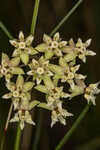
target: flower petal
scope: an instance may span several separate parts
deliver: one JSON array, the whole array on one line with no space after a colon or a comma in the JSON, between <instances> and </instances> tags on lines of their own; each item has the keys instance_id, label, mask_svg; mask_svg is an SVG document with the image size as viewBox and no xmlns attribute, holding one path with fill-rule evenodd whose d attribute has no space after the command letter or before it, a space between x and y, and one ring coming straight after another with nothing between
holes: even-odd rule
<instances>
[{"instance_id":1,"label":"flower petal","mask_svg":"<svg viewBox=\"0 0 100 150\"><path fill-rule=\"evenodd\" d=\"M22 75L18 75L17 79L16 84L17 89L22 90L23 85L24 83L24 79Z\"/></svg>"},{"instance_id":2,"label":"flower petal","mask_svg":"<svg viewBox=\"0 0 100 150\"><path fill-rule=\"evenodd\" d=\"M22 68L18 67L11 67L10 70L11 73L14 74L24 74L24 72Z\"/></svg>"},{"instance_id":3,"label":"flower petal","mask_svg":"<svg viewBox=\"0 0 100 150\"><path fill-rule=\"evenodd\" d=\"M67 41L63 41L59 42L59 48L65 47L67 45Z\"/></svg>"},{"instance_id":4,"label":"flower petal","mask_svg":"<svg viewBox=\"0 0 100 150\"><path fill-rule=\"evenodd\" d=\"M31 90L34 85L34 82L25 82L23 86L23 91L26 92L30 90Z\"/></svg>"},{"instance_id":5,"label":"flower petal","mask_svg":"<svg viewBox=\"0 0 100 150\"><path fill-rule=\"evenodd\" d=\"M19 34L19 39L20 41L24 41L24 35L22 31L20 31Z\"/></svg>"},{"instance_id":6,"label":"flower petal","mask_svg":"<svg viewBox=\"0 0 100 150\"><path fill-rule=\"evenodd\" d=\"M46 34L43 35L43 40L47 45L51 44L52 41L51 37L50 37Z\"/></svg>"},{"instance_id":7,"label":"flower petal","mask_svg":"<svg viewBox=\"0 0 100 150\"><path fill-rule=\"evenodd\" d=\"M29 110L33 109L36 105L37 106L40 102L36 100L35 100L31 102L30 102L29 106Z\"/></svg>"},{"instance_id":8,"label":"flower petal","mask_svg":"<svg viewBox=\"0 0 100 150\"><path fill-rule=\"evenodd\" d=\"M32 47L29 47L25 49L26 52L31 55L34 55L38 53L38 51L35 51L37 50Z\"/></svg>"},{"instance_id":9,"label":"flower petal","mask_svg":"<svg viewBox=\"0 0 100 150\"><path fill-rule=\"evenodd\" d=\"M45 75L43 78L44 83L48 89L53 89L54 87L54 85L50 77Z\"/></svg>"},{"instance_id":10,"label":"flower petal","mask_svg":"<svg viewBox=\"0 0 100 150\"><path fill-rule=\"evenodd\" d=\"M1 63L3 67L4 67L8 66L9 60L9 58L7 54L3 53L2 54L2 62Z\"/></svg>"},{"instance_id":11,"label":"flower petal","mask_svg":"<svg viewBox=\"0 0 100 150\"><path fill-rule=\"evenodd\" d=\"M47 44L43 43L38 45L34 48L38 51L41 52L43 52L47 50Z\"/></svg>"},{"instance_id":12,"label":"flower petal","mask_svg":"<svg viewBox=\"0 0 100 150\"><path fill-rule=\"evenodd\" d=\"M2 96L3 99L10 99L12 97L12 93L10 93L12 92L8 93Z\"/></svg>"},{"instance_id":13,"label":"flower petal","mask_svg":"<svg viewBox=\"0 0 100 150\"><path fill-rule=\"evenodd\" d=\"M28 64L29 60L29 55L27 53L23 52L20 56L22 62L26 65Z\"/></svg>"},{"instance_id":14,"label":"flower petal","mask_svg":"<svg viewBox=\"0 0 100 150\"><path fill-rule=\"evenodd\" d=\"M86 56L90 55L91 56L95 56L97 54L95 52L88 50L86 52Z\"/></svg>"},{"instance_id":15,"label":"flower petal","mask_svg":"<svg viewBox=\"0 0 100 150\"><path fill-rule=\"evenodd\" d=\"M16 58L12 58L10 61L10 66L15 67L13 66L18 66L20 62L20 57L14 57Z\"/></svg>"},{"instance_id":16,"label":"flower petal","mask_svg":"<svg viewBox=\"0 0 100 150\"><path fill-rule=\"evenodd\" d=\"M51 51L46 50L45 53L45 58L47 59L51 59L53 57L54 53L55 52Z\"/></svg>"},{"instance_id":17,"label":"flower petal","mask_svg":"<svg viewBox=\"0 0 100 150\"><path fill-rule=\"evenodd\" d=\"M46 87L47 86L42 85L38 85L34 87L35 89L39 91L44 93L48 93L48 91Z\"/></svg>"},{"instance_id":18,"label":"flower petal","mask_svg":"<svg viewBox=\"0 0 100 150\"><path fill-rule=\"evenodd\" d=\"M18 42L15 40L17 39L13 40L9 40L10 44L16 48L18 47Z\"/></svg>"},{"instance_id":19,"label":"flower petal","mask_svg":"<svg viewBox=\"0 0 100 150\"><path fill-rule=\"evenodd\" d=\"M54 34L53 39L55 41L59 41L60 37L60 36L59 32L58 32Z\"/></svg>"},{"instance_id":20,"label":"flower petal","mask_svg":"<svg viewBox=\"0 0 100 150\"><path fill-rule=\"evenodd\" d=\"M32 43L34 39L33 35L31 35L26 38L26 42L25 42L27 46L30 46Z\"/></svg>"},{"instance_id":21,"label":"flower petal","mask_svg":"<svg viewBox=\"0 0 100 150\"><path fill-rule=\"evenodd\" d=\"M20 56L21 50L19 49L15 49L13 52L12 56L15 57Z\"/></svg>"}]
</instances>

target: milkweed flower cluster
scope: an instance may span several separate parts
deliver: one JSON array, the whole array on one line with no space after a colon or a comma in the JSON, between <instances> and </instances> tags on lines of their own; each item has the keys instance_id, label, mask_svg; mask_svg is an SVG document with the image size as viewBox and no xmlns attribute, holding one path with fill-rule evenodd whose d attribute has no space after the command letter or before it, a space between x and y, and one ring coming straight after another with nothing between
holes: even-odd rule
<instances>
[{"instance_id":1,"label":"milkweed flower cluster","mask_svg":"<svg viewBox=\"0 0 100 150\"><path fill-rule=\"evenodd\" d=\"M20 121L20 126L23 130L25 122L34 125L36 123L32 120L31 111L34 107L40 107L44 109L48 109L51 113L51 127L58 121L64 125L66 125L66 118L74 115L63 107L64 101L70 100L74 97L83 94L86 101L95 105L96 94L100 93L100 89L98 89L99 81L98 83L86 85L85 83L86 75L78 73L79 69L80 69L80 65L77 60L80 59L85 64L87 56L93 56L97 54L87 48L91 45L91 39L84 42L80 39L75 43L72 38L68 41L63 41L61 38L59 33L54 34L53 38L45 34L43 36L43 42L35 47L31 46L34 38L31 34L25 39L23 32L21 31L19 35L18 39L10 40L10 44L15 48L10 59L7 54L3 53L2 54L0 69L0 78L5 77L6 86L9 91L7 94L3 95L3 99L11 99L15 113L14 117L9 122L16 122ZM34 92L34 89L45 94L45 101L41 102L38 100L32 100L32 92ZM66 89L64 85L69 85L69 89Z\"/></svg>"}]
</instances>

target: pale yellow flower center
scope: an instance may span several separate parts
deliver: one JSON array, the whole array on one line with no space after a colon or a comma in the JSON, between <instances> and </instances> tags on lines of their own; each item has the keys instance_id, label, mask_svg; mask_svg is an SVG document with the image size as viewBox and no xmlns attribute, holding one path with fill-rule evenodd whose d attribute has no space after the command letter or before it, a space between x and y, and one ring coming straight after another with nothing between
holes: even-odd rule
<instances>
[{"instance_id":1,"label":"pale yellow flower center","mask_svg":"<svg viewBox=\"0 0 100 150\"><path fill-rule=\"evenodd\" d=\"M54 41L53 41L51 45L52 48L58 48L58 42Z\"/></svg>"},{"instance_id":2,"label":"pale yellow flower center","mask_svg":"<svg viewBox=\"0 0 100 150\"><path fill-rule=\"evenodd\" d=\"M19 92L18 91L14 91L13 94L14 97L18 97L19 96Z\"/></svg>"},{"instance_id":3,"label":"pale yellow flower center","mask_svg":"<svg viewBox=\"0 0 100 150\"><path fill-rule=\"evenodd\" d=\"M25 47L25 42L20 42L19 44L19 48L22 49L26 48Z\"/></svg>"},{"instance_id":4,"label":"pale yellow flower center","mask_svg":"<svg viewBox=\"0 0 100 150\"><path fill-rule=\"evenodd\" d=\"M60 97L58 93L55 93L54 96L55 99L59 99L59 97Z\"/></svg>"},{"instance_id":5,"label":"pale yellow flower center","mask_svg":"<svg viewBox=\"0 0 100 150\"><path fill-rule=\"evenodd\" d=\"M37 73L41 75L42 74L44 73L44 69L42 67L38 67L40 68L37 68Z\"/></svg>"},{"instance_id":6,"label":"pale yellow flower center","mask_svg":"<svg viewBox=\"0 0 100 150\"><path fill-rule=\"evenodd\" d=\"M6 68L2 68L1 71L2 74L5 75L7 74L8 70Z\"/></svg>"},{"instance_id":7,"label":"pale yellow flower center","mask_svg":"<svg viewBox=\"0 0 100 150\"><path fill-rule=\"evenodd\" d=\"M71 80L72 79L74 78L74 74L73 73L69 73L68 76Z\"/></svg>"}]
</instances>

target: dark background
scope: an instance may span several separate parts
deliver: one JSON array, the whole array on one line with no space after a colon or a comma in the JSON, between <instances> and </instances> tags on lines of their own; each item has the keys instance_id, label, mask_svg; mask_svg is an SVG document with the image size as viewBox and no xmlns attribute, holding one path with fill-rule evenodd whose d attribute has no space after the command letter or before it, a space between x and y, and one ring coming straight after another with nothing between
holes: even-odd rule
<instances>
[{"instance_id":1,"label":"dark background","mask_svg":"<svg viewBox=\"0 0 100 150\"><path fill-rule=\"evenodd\" d=\"M92 38L92 43L90 49L96 52L98 54L94 57L88 57L86 64L82 64L81 71L84 74L88 75L87 83L94 83L100 81L100 72L99 68L100 60L100 0L85 0L81 5L60 29L59 31L61 35L64 39L68 40L73 37L75 41L80 37L85 41L89 38ZM100 96L98 96L96 100L96 107L91 107L88 113L83 120L69 140L62 150L100 150ZM23 30L26 36L29 34L30 30L31 23L33 10L34 6L34 0L0 0L0 20L4 23L7 28L12 34L15 37L17 37L20 30ZM40 140L38 146L38 150L53 150L55 147L71 127L78 116L84 108L87 102L80 96L76 99L67 104L66 108L75 115L72 119L67 119L67 126L60 125L58 122L53 128L50 128L50 115L48 111L43 111L42 114L41 133ZM66 14L74 5L78 0L40 0L40 5L39 12L36 29L35 36L34 45L38 44L42 39L43 33L49 34L53 29ZM35 138L34 134L37 128L26 125L25 129L22 134L20 150L31 150L32 146L34 142ZM3 131L4 125L6 120L10 105L10 100L3 100L0 98L0 143L1 143L3 136ZM10 124L6 137L4 150L13 150L15 139L17 125L13 124ZM2 52L6 52L9 56L12 51L12 47L10 46L8 37L7 37L0 28L0 57ZM3 78L0 82L0 97L5 93L6 92ZM34 119L37 124L37 115L35 115Z\"/></svg>"}]
</instances>

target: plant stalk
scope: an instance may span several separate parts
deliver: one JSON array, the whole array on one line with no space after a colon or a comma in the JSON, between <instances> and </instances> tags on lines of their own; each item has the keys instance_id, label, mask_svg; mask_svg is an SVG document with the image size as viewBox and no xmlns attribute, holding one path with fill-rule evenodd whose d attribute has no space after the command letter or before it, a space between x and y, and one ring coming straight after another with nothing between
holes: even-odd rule
<instances>
[{"instance_id":1,"label":"plant stalk","mask_svg":"<svg viewBox=\"0 0 100 150\"><path fill-rule=\"evenodd\" d=\"M7 120L5 125L5 129L4 130L6 134L8 128L9 122L11 115L13 107L13 103L11 103L11 104L8 115Z\"/></svg>"},{"instance_id":2,"label":"plant stalk","mask_svg":"<svg viewBox=\"0 0 100 150\"><path fill-rule=\"evenodd\" d=\"M32 150L37 150L38 149L38 145L40 138L41 131L42 123L42 119L43 115L42 117L43 112L40 110L39 109L38 116L38 120L35 134L35 140L34 141Z\"/></svg>"},{"instance_id":3,"label":"plant stalk","mask_svg":"<svg viewBox=\"0 0 100 150\"><path fill-rule=\"evenodd\" d=\"M64 24L75 11L80 5L83 1L84 0L79 0L74 6L65 16L60 22L53 30L50 34L51 37L63 24Z\"/></svg>"},{"instance_id":4,"label":"plant stalk","mask_svg":"<svg viewBox=\"0 0 100 150\"><path fill-rule=\"evenodd\" d=\"M16 137L15 143L14 150L19 150L20 142L21 133L20 122L18 124Z\"/></svg>"},{"instance_id":5,"label":"plant stalk","mask_svg":"<svg viewBox=\"0 0 100 150\"><path fill-rule=\"evenodd\" d=\"M34 8L32 21L31 28L31 34L34 35L36 23L37 19L39 6L40 0L35 0L35 7Z\"/></svg>"},{"instance_id":6,"label":"plant stalk","mask_svg":"<svg viewBox=\"0 0 100 150\"><path fill-rule=\"evenodd\" d=\"M0 20L0 27L8 37L8 38L12 40L13 38L13 37L4 25Z\"/></svg>"},{"instance_id":7,"label":"plant stalk","mask_svg":"<svg viewBox=\"0 0 100 150\"><path fill-rule=\"evenodd\" d=\"M88 111L90 107L90 104L87 104L79 116L74 123L71 128L66 134L61 141L56 147L55 150L61 150L61 149L64 145L69 139L78 126L85 116Z\"/></svg>"}]
</instances>

